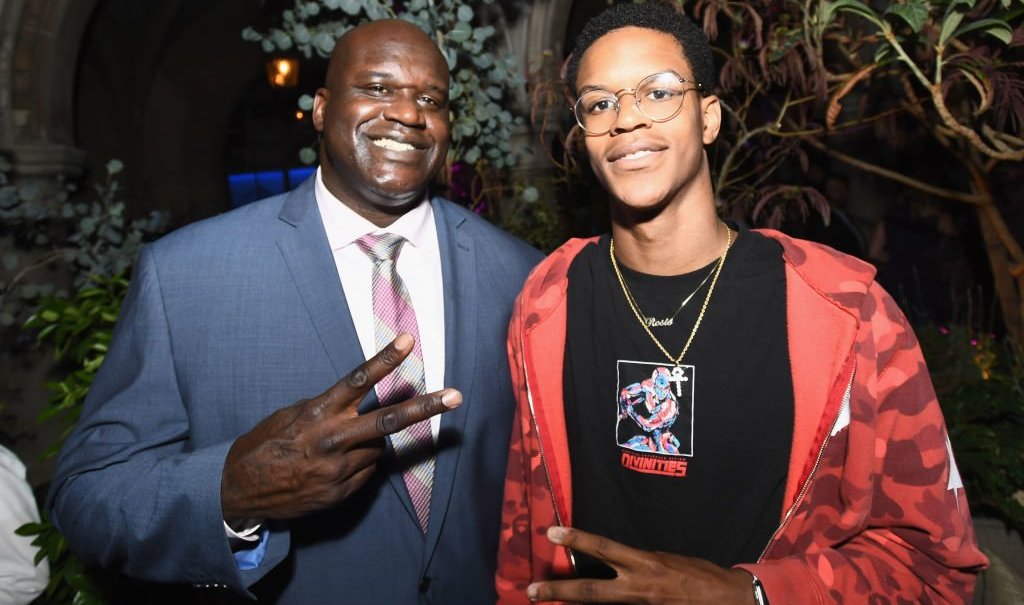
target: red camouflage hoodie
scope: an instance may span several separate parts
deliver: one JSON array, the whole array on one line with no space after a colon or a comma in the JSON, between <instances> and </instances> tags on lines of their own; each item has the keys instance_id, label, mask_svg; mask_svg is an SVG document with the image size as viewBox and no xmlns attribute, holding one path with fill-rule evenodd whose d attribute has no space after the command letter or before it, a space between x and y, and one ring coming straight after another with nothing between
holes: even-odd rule
<instances>
[{"instance_id":1,"label":"red camouflage hoodie","mask_svg":"<svg viewBox=\"0 0 1024 605\"><path fill-rule=\"evenodd\" d=\"M792 447L781 523L757 562L737 566L758 575L772 605L839 603L970 603L977 572L988 565L976 544L968 505L952 458L945 425L916 337L895 302L874 280L874 267L825 247L768 230L759 232L780 242L784 252L790 356L795 405ZM518 406L510 446L496 584L500 603L527 603L525 589L531 581L573 576L567 552L547 542L543 532L549 525L572 525L572 484L562 398L568 268L578 252L593 241L575 239L559 248L533 271L517 301L510 327L508 350Z\"/></svg>"}]
</instances>

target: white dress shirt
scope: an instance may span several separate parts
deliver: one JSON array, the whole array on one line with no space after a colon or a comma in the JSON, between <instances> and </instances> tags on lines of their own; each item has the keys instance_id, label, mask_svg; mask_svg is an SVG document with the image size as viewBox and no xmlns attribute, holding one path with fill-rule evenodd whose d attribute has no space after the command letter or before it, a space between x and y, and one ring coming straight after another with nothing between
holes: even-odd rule
<instances>
[{"instance_id":1,"label":"white dress shirt","mask_svg":"<svg viewBox=\"0 0 1024 605\"><path fill-rule=\"evenodd\" d=\"M318 167L315 184L315 196L362 351L366 359L377 353L372 296L372 262L355 242L362 236L369 234L392 233L403 237L408 241L402 246L397 265L397 270L408 291L416 316L424 365L426 391L431 392L443 388L445 356L444 327L444 302L440 252L431 203L426 200L385 228L379 228L352 210L327 191ZM432 432L436 441L440 422L440 414L431 418Z\"/></svg>"},{"instance_id":2,"label":"white dress shirt","mask_svg":"<svg viewBox=\"0 0 1024 605\"><path fill-rule=\"evenodd\" d=\"M44 559L37 566L33 562L38 549L31 544L33 538L16 535L14 530L26 523L39 523L39 516L36 501L25 477L25 465L10 451L0 445L0 603L7 605L26 605L44 590L49 578L48 560Z\"/></svg>"}]
</instances>

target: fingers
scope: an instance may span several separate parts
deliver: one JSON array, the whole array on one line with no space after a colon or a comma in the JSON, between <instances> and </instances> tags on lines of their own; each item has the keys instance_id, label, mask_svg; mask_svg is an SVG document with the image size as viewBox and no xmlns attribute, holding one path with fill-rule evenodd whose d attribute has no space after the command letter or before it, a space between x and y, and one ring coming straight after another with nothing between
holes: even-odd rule
<instances>
[{"instance_id":1,"label":"fingers","mask_svg":"<svg viewBox=\"0 0 1024 605\"><path fill-rule=\"evenodd\" d=\"M344 501L362 488L370 479L376 471L381 450L377 448L372 448L376 451L367 452L365 458L347 465L343 471L344 475L339 475L336 485L337 491L332 494L330 504L335 504ZM345 454L346 457L353 456L351 452Z\"/></svg>"},{"instance_id":2,"label":"fingers","mask_svg":"<svg viewBox=\"0 0 1024 605\"><path fill-rule=\"evenodd\" d=\"M362 469L357 473L353 475L344 482L345 492L342 496L341 501L347 498L352 494L358 491L370 478L376 470L375 464Z\"/></svg>"},{"instance_id":3,"label":"fingers","mask_svg":"<svg viewBox=\"0 0 1024 605\"><path fill-rule=\"evenodd\" d=\"M569 527L552 526L547 529L547 538L554 544L566 547L576 551L582 552L601 560L614 568L623 568L639 561L645 553L604 537Z\"/></svg>"},{"instance_id":4,"label":"fingers","mask_svg":"<svg viewBox=\"0 0 1024 605\"><path fill-rule=\"evenodd\" d=\"M547 529L547 539L554 544L587 554L603 561L616 571L617 577L611 580L583 579L533 583L527 589L527 596L534 601L556 601L608 603L632 603L641 602L636 587L632 586L630 570L644 556L643 552L607 538L570 527L552 526Z\"/></svg>"},{"instance_id":5,"label":"fingers","mask_svg":"<svg viewBox=\"0 0 1024 605\"><path fill-rule=\"evenodd\" d=\"M379 439L385 436L399 431L420 421L425 420L435 415L458 407L462 401L462 394L456 389L445 389L433 393L422 395L406 401L381 408L357 417L346 432L346 438L353 443Z\"/></svg>"},{"instance_id":6,"label":"fingers","mask_svg":"<svg viewBox=\"0 0 1024 605\"><path fill-rule=\"evenodd\" d=\"M620 590L615 580L578 579L572 580L545 582L540 582L529 585L527 589L527 596L532 601L546 601L600 603L622 603L633 602L629 595Z\"/></svg>"},{"instance_id":7,"label":"fingers","mask_svg":"<svg viewBox=\"0 0 1024 605\"><path fill-rule=\"evenodd\" d=\"M365 394L379 381L399 366L413 349L414 341L413 337L407 333L401 333L390 343L371 358L358 366L317 398L318 402L324 406L326 412L337 413L350 408L354 409Z\"/></svg>"},{"instance_id":8,"label":"fingers","mask_svg":"<svg viewBox=\"0 0 1024 605\"><path fill-rule=\"evenodd\" d=\"M333 466L330 471L330 477L335 481L341 482L348 481L365 470L374 468L384 450L384 439L373 441L367 441L353 447L343 447L341 443L336 449L344 451L333 457Z\"/></svg>"}]
</instances>

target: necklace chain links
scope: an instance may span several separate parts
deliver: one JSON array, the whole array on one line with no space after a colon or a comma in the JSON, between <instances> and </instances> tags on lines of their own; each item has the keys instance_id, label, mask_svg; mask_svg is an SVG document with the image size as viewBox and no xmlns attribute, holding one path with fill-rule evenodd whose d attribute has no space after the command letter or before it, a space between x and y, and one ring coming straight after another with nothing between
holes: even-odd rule
<instances>
[{"instance_id":1,"label":"necklace chain links","mask_svg":"<svg viewBox=\"0 0 1024 605\"><path fill-rule=\"evenodd\" d=\"M684 308L703 286L707 284L715 272L715 266L711 268L695 289L682 299L680 304L672 314L664 319L659 319L655 316L648 315L644 313L638 302L632 294L627 285L626 295L629 299L630 304L638 309L645 322L648 327L660 327L671 326L674 324L674 320Z\"/></svg>"},{"instance_id":2,"label":"necklace chain links","mask_svg":"<svg viewBox=\"0 0 1024 605\"><path fill-rule=\"evenodd\" d=\"M694 325L682 350L677 357L673 357L666 348L652 332L626 284L619 267L614 252L614 239L611 238L609 252L610 260L626 300L642 328L661 351L675 366L679 366L690 346L701 324L733 240L732 230L727 227L727 241L723 252L712 275L712 280Z\"/></svg>"}]
</instances>

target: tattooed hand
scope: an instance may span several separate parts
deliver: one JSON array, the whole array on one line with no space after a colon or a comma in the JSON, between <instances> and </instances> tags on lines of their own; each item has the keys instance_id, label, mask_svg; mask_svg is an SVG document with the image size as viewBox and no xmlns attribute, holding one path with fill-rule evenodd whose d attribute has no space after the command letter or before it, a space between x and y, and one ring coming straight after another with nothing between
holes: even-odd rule
<instances>
[{"instance_id":1,"label":"tattooed hand","mask_svg":"<svg viewBox=\"0 0 1024 605\"><path fill-rule=\"evenodd\" d=\"M413 337L402 333L386 347L316 398L301 401L275 412L237 439L228 452L222 477L221 502L225 520L294 518L335 505L356 492L372 474L384 447L384 437L434 415L458 407L462 395L455 389L445 389L359 415L356 406L374 385L397 367L413 349Z\"/></svg>"}]
</instances>

